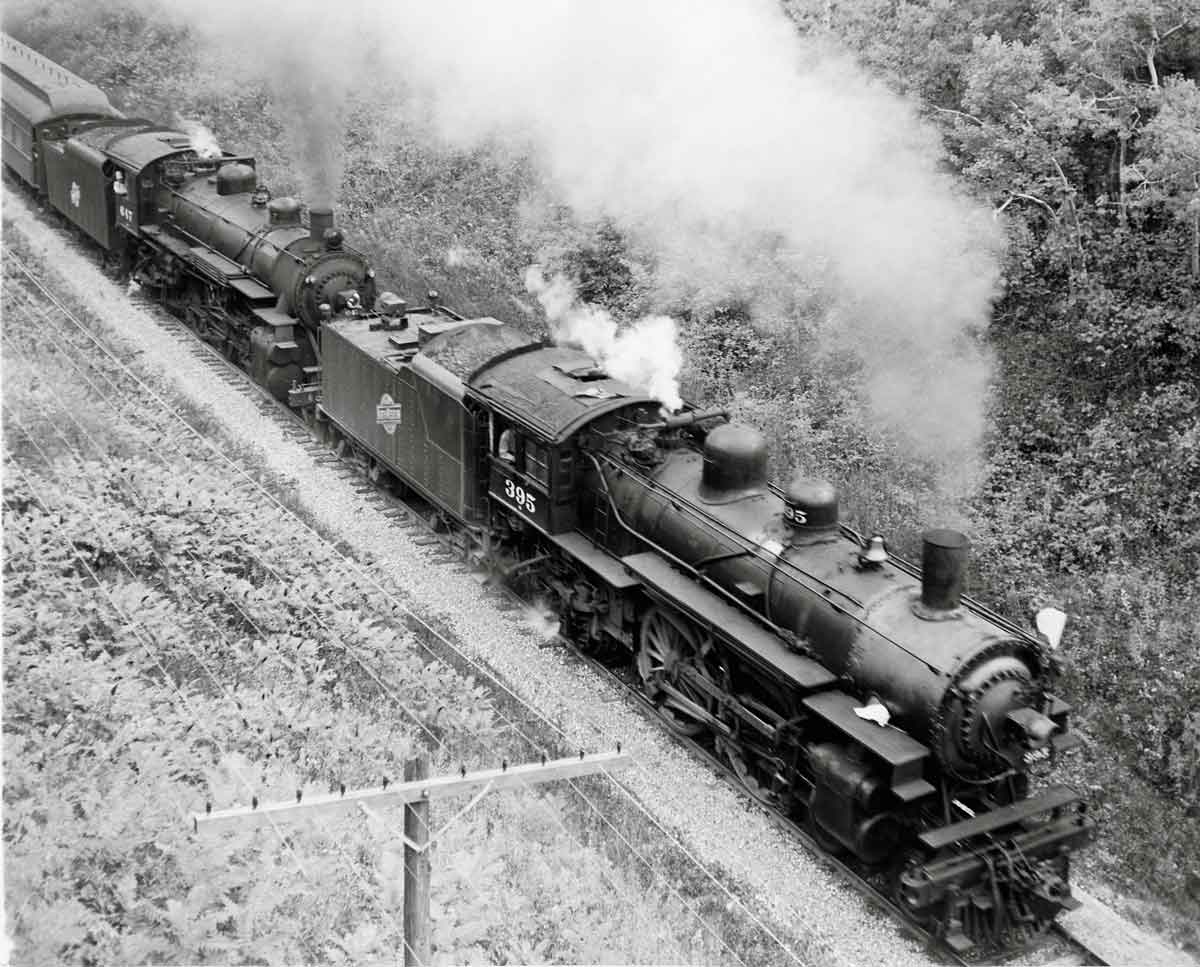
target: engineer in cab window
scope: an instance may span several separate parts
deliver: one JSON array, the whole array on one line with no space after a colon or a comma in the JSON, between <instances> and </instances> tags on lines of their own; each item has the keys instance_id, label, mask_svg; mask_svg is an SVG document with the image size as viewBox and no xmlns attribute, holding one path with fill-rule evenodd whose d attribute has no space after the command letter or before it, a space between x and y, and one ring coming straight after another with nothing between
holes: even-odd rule
<instances>
[{"instance_id":1,"label":"engineer in cab window","mask_svg":"<svg viewBox=\"0 0 1200 967\"><path fill-rule=\"evenodd\" d=\"M515 435L513 430L510 428L503 431L500 436L499 440L497 453L500 459L511 464L515 464Z\"/></svg>"}]
</instances>

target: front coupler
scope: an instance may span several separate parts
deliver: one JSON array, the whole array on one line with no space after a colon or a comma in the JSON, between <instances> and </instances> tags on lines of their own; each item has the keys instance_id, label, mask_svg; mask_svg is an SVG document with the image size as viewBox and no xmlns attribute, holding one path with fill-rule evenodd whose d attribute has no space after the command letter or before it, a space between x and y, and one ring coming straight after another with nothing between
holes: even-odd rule
<instances>
[{"instance_id":1,"label":"front coupler","mask_svg":"<svg viewBox=\"0 0 1200 967\"><path fill-rule=\"evenodd\" d=\"M1076 907L1067 879L1070 853L1095 839L1095 827L1078 795L1066 787L1055 786L1032 798L984 813L964 821L924 832L917 839L927 858L910 866L899 878L899 901L917 921L929 923L953 950L961 953L1004 944L1013 933L1031 933L1048 925L1062 910Z\"/></svg>"}]
</instances>

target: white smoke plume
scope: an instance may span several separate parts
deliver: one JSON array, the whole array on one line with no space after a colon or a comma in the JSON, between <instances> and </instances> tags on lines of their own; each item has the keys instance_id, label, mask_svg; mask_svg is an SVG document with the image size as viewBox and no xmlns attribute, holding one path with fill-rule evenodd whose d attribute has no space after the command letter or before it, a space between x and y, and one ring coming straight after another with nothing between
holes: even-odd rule
<instances>
[{"instance_id":1,"label":"white smoke plume","mask_svg":"<svg viewBox=\"0 0 1200 967\"><path fill-rule=\"evenodd\" d=\"M971 457L981 432L990 365L975 336L986 325L997 284L1000 232L987 211L967 201L941 169L938 138L908 103L867 78L852 61L825 53L799 35L776 0L543 0L339 1L337 17L329 17L327 0L178 0L194 7L196 23L228 25L230 37L253 38L268 50L288 50L291 85L328 108L354 84L385 74L410 92L402 109L428 112L440 137L457 148L499 142L532 156L559 197L583 219L608 218L642 250L653 252L662 303L685 298L700 306L734 298L747 302L764 324L785 324L798 301L817 319L827 348L851 348L863 362L868 391L881 420L906 432L917 448L944 463ZM336 144L321 119L341 120L337 109L301 117L319 143Z\"/></svg>"},{"instance_id":2,"label":"white smoke plume","mask_svg":"<svg viewBox=\"0 0 1200 967\"><path fill-rule=\"evenodd\" d=\"M190 137L191 147L200 158L206 159L219 158L222 154L222 150L216 136L208 127L198 120L186 118L177 115L174 122Z\"/></svg>"},{"instance_id":3,"label":"white smoke plume","mask_svg":"<svg viewBox=\"0 0 1200 967\"><path fill-rule=\"evenodd\" d=\"M678 344L676 322L668 316L652 315L641 318L622 330L607 310L580 302L571 282L561 274L547 281L540 266L532 266L525 272L526 289L540 301L550 323L552 337L556 343L578 347L593 357L604 371L657 399L668 409L674 411L683 406L679 388L679 375L683 361Z\"/></svg>"}]
</instances>

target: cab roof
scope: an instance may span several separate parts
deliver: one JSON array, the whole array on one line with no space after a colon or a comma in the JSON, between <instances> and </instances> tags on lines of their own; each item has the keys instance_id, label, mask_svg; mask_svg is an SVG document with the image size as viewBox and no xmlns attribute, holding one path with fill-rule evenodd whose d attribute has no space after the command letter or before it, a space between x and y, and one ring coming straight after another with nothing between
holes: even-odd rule
<instances>
[{"instance_id":1,"label":"cab roof","mask_svg":"<svg viewBox=\"0 0 1200 967\"><path fill-rule=\"evenodd\" d=\"M191 138L183 132L161 129L151 122L147 122L145 127L127 134L119 134L111 139L106 146L106 153L128 169L138 171L163 158L191 151Z\"/></svg>"},{"instance_id":2,"label":"cab roof","mask_svg":"<svg viewBox=\"0 0 1200 967\"><path fill-rule=\"evenodd\" d=\"M500 355L474 372L467 381L469 394L518 423L526 426L550 443L559 443L599 416L639 403L648 405L656 412L661 403L622 381L611 378L599 368L595 359L581 350L563 346L532 344Z\"/></svg>"}]
</instances>

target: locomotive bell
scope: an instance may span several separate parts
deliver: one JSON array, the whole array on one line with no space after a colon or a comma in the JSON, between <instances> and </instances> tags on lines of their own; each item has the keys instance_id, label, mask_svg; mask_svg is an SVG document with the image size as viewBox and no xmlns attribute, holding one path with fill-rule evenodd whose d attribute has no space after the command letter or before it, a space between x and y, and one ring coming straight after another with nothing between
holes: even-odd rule
<instances>
[{"instance_id":1,"label":"locomotive bell","mask_svg":"<svg viewBox=\"0 0 1200 967\"><path fill-rule=\"evenodd\" d=\"M860 566L866 569L871 569L879 567L888 561L889 557L883 537L877 533L870 538L866 547L858 555Z\"/></svg>"}]
</instances>

